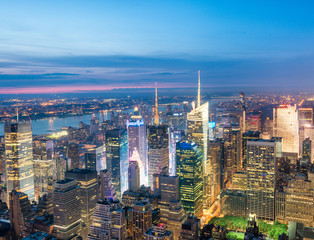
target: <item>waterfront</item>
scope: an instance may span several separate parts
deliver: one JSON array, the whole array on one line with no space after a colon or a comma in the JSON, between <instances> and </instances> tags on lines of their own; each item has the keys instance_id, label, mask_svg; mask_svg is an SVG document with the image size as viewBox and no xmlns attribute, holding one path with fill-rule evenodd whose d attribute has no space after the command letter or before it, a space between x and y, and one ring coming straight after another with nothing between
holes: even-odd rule
<instances>
[{"instance_id":1,"label":"waterfront","mask_svg":"<svg viewBox=\"0 0 314 240\"><path fill-rule=\"evenodd\" d=\"M51 131L55 131L62 128L62 127L66 126L78 127L80 122L85 122L83 123L89 124L90 119L94 116L99 117L102 121L102 114L98 113L99 114L92 114L73 117L66 117L60 118L56 117L43 119L36 120L32 120L32 127L33 135L37 135L46 134L50 132ZM0 136L4 136L4 123L0 123Z\"/></svg>"}]
</instances>

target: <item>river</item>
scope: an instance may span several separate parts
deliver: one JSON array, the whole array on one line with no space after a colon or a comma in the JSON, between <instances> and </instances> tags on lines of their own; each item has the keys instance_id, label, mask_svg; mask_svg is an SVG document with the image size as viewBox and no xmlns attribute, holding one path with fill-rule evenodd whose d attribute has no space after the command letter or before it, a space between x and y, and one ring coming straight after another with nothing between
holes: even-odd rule
<instances>
[{"instance_id":1,"label":"river","mask_svg":"<svg viewBox=\"0 0 314 240\"><path fill-rule=\"evenodd\" d=\"M99 117L100 120L102 120L102 114L98 113L100 114L95 114L85 115L73 117L67 117L61 118L55 117L36 120L32 120L32 127L33 135L40 135L48 133L50 131L55 131L62 128L62 127L67 126L77 127L79 126L79 122L83 122L87 124L89 124L93 116ZM0 123L0 136L4 136L4 123ZM106 114L104 117L105 117L106 120Z\"/></svg>"}]
</instances>

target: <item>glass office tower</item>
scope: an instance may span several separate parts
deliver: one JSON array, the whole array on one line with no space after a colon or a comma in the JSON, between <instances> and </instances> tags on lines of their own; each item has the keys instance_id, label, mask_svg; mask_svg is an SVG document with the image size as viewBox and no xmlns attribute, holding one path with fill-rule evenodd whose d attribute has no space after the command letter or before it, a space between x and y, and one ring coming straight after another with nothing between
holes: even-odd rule
<instances>
[{"instance_id":1,"label":"glass office tower","mask_svg":"<svg viewBox=\"0 0 314 240\"><path fill-rule=\"evenodd\" d=\"M197 217L201 217L203 212L203 155L195 143L183 142L179 142L177 145L176 170L176 172L179 177L179 188L180 200L182 201L182 205L186 212L191 214Z\"/></svg>"},{"instance_id":2,"label":"glass office tower","mask_svg":"<svg viewBox=\"0 0 314 240\"><path fill-rule=\"evenodd\" d=\"M24 193L28 195L29 200L35 200L34 191L34 183L33 160L32 133L31 122L23 122L13 123L5 122L5 144L6 166L7 188L8 195L12 190L16 190Z\"/></svg>"}]
</instances>

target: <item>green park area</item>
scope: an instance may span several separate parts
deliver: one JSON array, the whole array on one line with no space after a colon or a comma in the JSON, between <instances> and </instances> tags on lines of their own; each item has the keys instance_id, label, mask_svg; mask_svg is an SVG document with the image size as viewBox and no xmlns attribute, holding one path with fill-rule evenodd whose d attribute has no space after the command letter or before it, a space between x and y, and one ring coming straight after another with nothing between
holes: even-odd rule
<instances>
[{"instance_id":1,"label":"green park area","mask_svg":"<svg viewBox=\"0 0 314 240\"><path fill-rule=\"evenodd\" d=\"M229 232L228 231L227 237L228 239L239 240L243 240L244 238L244 233L236 232L231 232L233 231Z\"/></svg>"},{"instance_id":2,"label":"green park area","mask_svg":"<svg viewBox=\"0 0 314 240\"><path fill-rule=\"evenodd\" d=\"M222 218L218 218L216 217L212 218L209 222L209 224L213 223L214 225L224 227L229 231L231 231L227 234L231 237L228 237L228 238L236 240L240 239L244 239L244 234L242 233L237 233L240 232L244 232L246 231L247 223L247 218L243 217L229 216L227 215ZM288 228L286 224L281 224L276 221L272 224L265 221L259 220L258 221L259 232L263 234L267 235L268 238L276 239L277 240L279 235L283 233L287 234L287 230ZM236 232L231 232L234 231Z\"/></svg>"}]
</instances>

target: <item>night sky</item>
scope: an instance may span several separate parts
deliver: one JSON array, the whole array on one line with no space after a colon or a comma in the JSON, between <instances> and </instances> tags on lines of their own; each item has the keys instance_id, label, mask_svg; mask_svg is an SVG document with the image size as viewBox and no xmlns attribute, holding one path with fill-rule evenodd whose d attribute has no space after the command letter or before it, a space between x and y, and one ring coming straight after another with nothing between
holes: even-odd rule
<instances>
[{"instance_id":1,"label":"night sky","mask_svg":"<svg viewBox=\"0 0 314 240\"><path fill-rule=\"evenodd\" d=\"M296 89L314 90L314 1L209 1L152 1L148 0L110 1L69 1L25 1L5 0L0 2L0 94L33 93L96 92L120 88L151 88L157 80L160 88L196 87L197 70L201 70L202 86L215 88L220 87Z\"/></svg>"}]
</instances>

